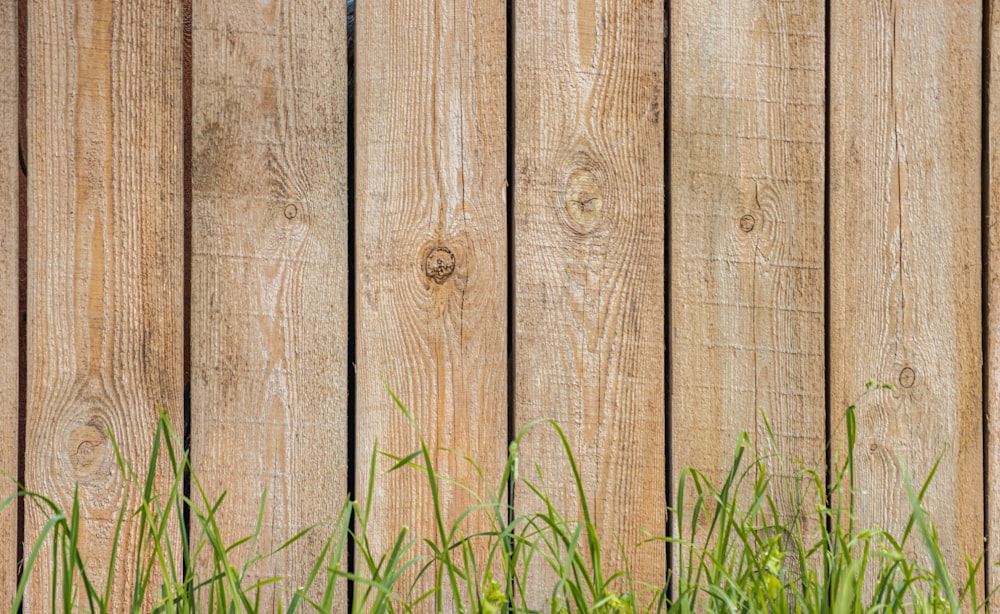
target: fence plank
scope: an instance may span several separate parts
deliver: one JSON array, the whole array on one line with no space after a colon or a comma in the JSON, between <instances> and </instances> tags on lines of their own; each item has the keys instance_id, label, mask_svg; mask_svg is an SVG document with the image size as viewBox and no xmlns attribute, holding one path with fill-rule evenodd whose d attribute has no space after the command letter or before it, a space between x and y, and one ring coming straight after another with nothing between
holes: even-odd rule
<instances>
[{"instance_id":1,"label":"fence plank","mask_svg":"<svg viewBox=\"0 0 1000 614\"><path fill-rule=\"evenodd\" d=\"M941 465L924 500L936 523L948 568L961 577L964 552L975 558L983 548L980 208L981 32L982 2L964 1L941 5L894 3L891 8L861 0L831 3L830 126L830 390L834 436L844 447L843 407L856 400L869 378L893 383L898 389L865 396L857 408L856 485L862 496L856 499L858 526L879 526L898 535L910 510L903 484L904 465L920 483L942 453Z\"/></svg>"},{"instance_id":2,"label":"fence plank","mask_svg":"<svg viewBox=\"0 0 1000 614\"><path fill-rule=\"evenodd\" d=\"M380 449L405 454L417 448L413 431L384 388L383 379L414 414L430 444L474 455L492 489L497 485L506 455L506 207L505 11L503 3L460 0L400 4L379 0L357 4L356 97L356 192L357 418L358 490L367 488L367 460L377 437ZM369 535L375 551L386 551L401 526L408 526L412 537L436 537L426 478L416 470L378 476L373 518L379 519ZM475 488L477 475L462 458L438 452L435 469ZM448 525L473 502L469 494L442 483L442 501ZM467 525L468 531L484 527L477 518Z\"/></svg>"},{"instance_id":3,"label":"fence plank","mask_svg":"<svg viewBox=\"0 0 1000 614\"><path fill-rule=\"evenodd\" d=\"M275 2L219 0L193 3L192 232L192 333L191 426L193 466L211 499L227 492L219 523L229 542L253 533L263 494L268 497L257 551L266 554L312 523L333 520L347 492L346 376L347 340L346 97L345 12L318 0ZM261 577L283 576L288 591L304 583L322 548L325 529L318 529L289 549L258 563L255 574ZM268 590L262 602L270 610L279 596L287 606L290 595ZM247 545L232 554L240 562L254 554Z\"/></svg>"},{"instance_id":4,"label":"fence plank","mask_svg":"<svg viewBox=\"0 0 1000 614\"><path fill-rule=\"evenodd\" d=\"M138 3L103 0L84 5L67 0L29 0L28 5L28 157L29 163L27 397L26 481L29 488L46 493L68 508L77 484L85 527L80 542L95 584L103 587L110 564L119 569L109 611L128 611L132 594L131 575L139 522L126 522L117 561L108 560L124 487L106 427L142 477L147 466L160 403L178 427L182 425L182 266L183 262L181 4L162 0ZM33 574L28 611L48 609L50 573ZM26 537L31 543L45 518L29 504ZM49 549L35 569L47 570ZM157 484L167 489L169 472Z\"/></svg>"},{"instance_id":5,"label":"fence plank","mask_svg":"<svg viewBox=\"0 0 1000 614\"><path fill-rule=\"evenodd\" d=\"M3 219L8 221L0 227L0 426L0 503L16 492L16 485L10 478L17 477L18 437L18 349L19 313L18 286L19 228L15 221L19 219L18 107L19 103L18 62L10 60L18 57L18 13L16 0L0 1L0 57L8 58L0 69L0 205ZM10 611L16 580L16 506L12 505L0 512L0 611Z\"/></svg>"},{"instance_id":6,"label":"fence plank","mask_svg":"<svg viewBox=\"0 0 1000 614\"><path fill-rule=\"evenodd\" d=\"M995 592L1000 583L1000 517L1000 417L1000 231L1000 151L1000 9L993 3L988 3L989 13L984 19L984 28L988 28L989 56L987 60L989 68L988 82L983 85L988 88L988 127L988 148L989 162L986 169L989 191L985 196L989 199L988 205L987 250L984 258L989 274L985 290L988 299L986 361L988 369L986 376L987 419L984 436L989 446L987 450L987 479L986 483L988 540L987 551L989 558L984 562L990 584L986 588L991 597L991 609L1000 608L1000 595Z\"/></svg>"},{"instance_id":7,"label":"fence plank","mask_svg":"<svg viewBox=\"0 0 1000 614\"><path fill-rule=\"evenodd\" d=\"M824 2L815 0L794 3L748 0L721 5L709 0L686 0L671 7L672 152L671 339L672 474L675 484L684 466L695 466L720 485L731 465L737 435L746 431L760 451L771 448L761 411L770 423L780 452L786 455L772 474L779 481L797 471L799 460L809 467L821 467L824 461L825 411L823 325L824 283ZM787 498L778 501L783 513L792 513L795 504ZM800 502L811 515L812 503Z\"/></svg>"},{"instance_id":8,"label":"fence plank","mask_svg":"<svg viewBox=\"0 0 1000 614\"><path fill-rule=\"evenodd\" d=\"M662 584L665 572L664 548L653 545L636 550L645 529L661 535L665 529L664 388L664 194L663 63L664 23L662 2L637 3L602 0L565 4L539 0L516 2L515 144L514 182L516 417L519 428L539 418L554 418L565 430L580 465L581 477L606 549L602 556L608 569L622 568L614 536L620 536L637 581ZM522 467L542 466L552 501L570 514L577 504L572 475L553 429L537 428L522 447ZM517 490L516 505L537 507L527 489ZM545 591L528 588L534 607L544 606ZM544 561L535 560L537 588L545 584Z\"/></svg>"}]
</instances>

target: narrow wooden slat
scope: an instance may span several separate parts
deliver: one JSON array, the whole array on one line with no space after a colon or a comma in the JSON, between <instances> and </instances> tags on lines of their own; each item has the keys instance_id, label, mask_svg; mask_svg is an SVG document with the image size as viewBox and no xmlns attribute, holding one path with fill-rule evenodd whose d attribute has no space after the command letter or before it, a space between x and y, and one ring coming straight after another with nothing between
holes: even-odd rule
<instances>
[{"instance_id":1,"label":"narrow wooden slat","mask_svg":"<svg viewBox=\"0 0 1000 614\"><path fill-rule=\"evenodd\" d=\"M506 158L505 49L506 21L503 3L463 0L405 3L374 0L357 4L356 95L356 191L357 419L358 491L366 489L368 460L377 437L380 449L405 454L418 447L413 430L391 400L382 382L389 386L416 417L430 446L471 454L479 464L491 489L497 486L506 454L506 245L505 166ZM375 552L385 552L401 527L409 526L409 537L437 538L425 475L408 470L378 476L370 537ZM458 456L438 451L435 468L487 496L471 466ZM441 498L447 526L476 500L466 492L442 482ZM466 533L486 527L478 514L464 525Z\"/></svg>"},{"instance_id":2,"label":"narrow wooden slat","mask_svg":"<svg viewBox=\"0 0 1000 614\"><path fill-rule=\"evenodd\" d=\"M869 378L894 384L897 389L863 396L857 407L856 488L856 526L878 526L899 535L911 510L903 484L904 466L920 484L940 455L942 461L924 502L935 521L946 562L959 581L965 569L963 553L975 559L983 549L981 269L980 253L981 187L981 2L965 0L946 4L846 2L831 3L830 118L830 389L833 432L843 456L845 406L857 400Z\"/></svg>"},{"instance_id":3,"label":"narrow wooden slat","mask_svg":"<svg viewBox=\"0 0 1000 614\"><path fill-rule=\"evenodd\" d=\"M824 462L825 425L823 331L824 273L824 2L816 0L791 3L751 0L719 4L709 0L686 0L672 4L671 239L671 348L673 431L671 458L675 487L683 466L697 467L719 486L731 466L738 434L746 431L761 454L772 453L764 417L770 422L782 460L772 473L777 485L803 465L818 469ZM778 502L785 514L802 504L811 518L815 500L796 502L784 498Z\"/></svg>"},{"instance_id":4,"label":"narrow wooden slat","mask_svg":"<svg viewBox=\"0 0 1000 614\"><path fill-rule=\"evenodd\" d=\"M664 309L664 19L662 2L520 0L515 4L515 124L514 199L516 422L519 428L539 418L555 419L566 432L577 459L594 519L606 548L602 557L609 572L623 567L615 536L620 537L636 580L661 586L665 575L664 549L656 544L636 550L645 529L661 536L665 530ZM537 428L523 445L520 466L533 477L535 464L543 469L551 500L572 519L578 516L573 477L556 434L548 425ZM534 607L544 607L554 579L536 557L527 596ZM523 487L514 494L517 507L539 509L529 490Z\"/></svg>"},{"instance_id":5,"label":"narrow wooden slat","mask_svg":"<svg viewBox=\"0 0 1000 614\"><path fill-rule=\"evenodd\" d=\"M19 244L18 239L19 191L18 132L18 63L9 59L18 57L18 20L16 0L2 0L0 4L0 57L8 58L0 67L0 214L6 222L0 226L0 503L16 492L18 444L18 333L19 328L18 273ZM16 504L0 512L0 610L9 611L13 598L16 579Z\"/></svg>"},{"instance_id":6,"label":"narrow wooden slat","mask_svg":"<svg viewBox=\"0 0 1000 614\"><path fill-rule=\"evenodd\" d=\"M27 399L26 483L30 489L51 495L67 509L78 484L84 529L80 539L92 581L101 588L112 563L118 572L108 611L127 611L131 602L134 552L139 538L137 520L125 523L117 560L109 560L124 484L106 428L142 478L146 471L160 404L178 429L182 427L182 266L183 262L181 4L170 0L141 2L32 0L28 2L28 157L29 161ZM34 573L26 612L48 610L50 573ZM45 518L28 504L26 537L30 546ZM165 491L173 483L168 471L156 484ZM47 571L49 548L35 567Z\"/></svg>"},{"instance_id":7,"label":"narrow wooden slat","mask_svg":"<svg viewBox=\"0 0 1000 614\"><path fill-rule=\"evenodd\" d=\"M193 467L211 500L227 492L219 519L224 536L229 543L252 533L265 491L267 496L258 553L270 552L307 526L334 519L347 493L346 372L347 343L346 108L345 10L333 10L328 2L292 0L273 2L219 0L193 3L193 20L191 421ZM305 582L329 532L322 527L292 547L256 565L256 577L283 576L282 593L267 589L261 603L271 610L279 597L287 606L291 590ZM234 560L243 561L254 554L248 546L233 552Z\"/></svg>"},{"instance_id":8,"label":"narrow wooden slat","mask_svg":"<svg viewBox=\"0 0 1000 614\"><path fill-rule=\"evenodd\" d=\"M989 556L985 563L990 584L985 588L992 596L990 608L1000 608L1000 595L995 591L1000 584L1000 528L1000 8L994 3L988 3L991 12L984 18L984 28L988 28L989 53L988 62L990 70L984 87L988 88L987 128L989 161L986 169L989 188L988 195L987 244L988 254L983 255L989 271L988 285L984 290L988 301L987 314L986 376L987 420L985 436L989 446L987 450L987 480L985 495L987 499L987 552Z\"/></svg>"}]
</instances>

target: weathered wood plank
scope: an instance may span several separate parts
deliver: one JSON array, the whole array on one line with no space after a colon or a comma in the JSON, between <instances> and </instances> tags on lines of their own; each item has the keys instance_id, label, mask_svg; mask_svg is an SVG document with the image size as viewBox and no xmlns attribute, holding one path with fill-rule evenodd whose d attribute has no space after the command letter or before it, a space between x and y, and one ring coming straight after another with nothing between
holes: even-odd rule
<instances>
[{"instance_id":1,"label":"weathered wood plank","mask_svg":"<svg viewBox=\"0 0 1000 614\"><path fill-rule=\"evenodd\" d=\"M786 456L772 474L777 481L794 474L800 461L810 468L823 466L825 441L824 326L824 126L825 68L824 2L815 0L791 3L769 0L745 0L721 4L708 0L686 0L672 4L671 263L672 451L674 488L683 466L695 466L719 485L730 468L738 434L747 431L758 450L768 454L771 447L761 411L770 423L779 451ZM784 513L791 513L796 503L785 498L778 502ZM809 512L817 502L801 502Z\"/></svg>"},{"instance_id":2,"label":"weathered wood plank","mask_svg":"<svg viewBox=\"0 0 1000 614\"><path fill-rule=\"evenodd\" d=\"M515 4L515 127L514 194L516 421L519 428L539 418L557 419L573 446L594 517L606 547L603 559L608 569L622 568L614 536L620 536L636 580L662 585L666 568L663 548L653 545L636 550L645 529L661 535L665 529L664 300L664 19L662 2L524 0ZM573 477L555 432L545 425L535 430L522 447L522 468L542 467L553 503L570 514L577 504ZM552 585L543 560L536 559L528 594L534 607L542 607ZM517 507L538 507L524 487L514 495Z\"/></svg>"},{"instance_id":3,"label":"weathered wood plank","mask_svg":"<svg viewBox=\"0 0 1000 614\"><path fill-rule=\"evenodd\" d=\"M993 596L990 603L991 609L1000 607L1000 596L994 592L1000 584L1000 531L1000 434L1000 7L988 2L990 12L984 19L984 28L988 28L989 55L987 59L989 68L988 82L983 85L988 88L988 117L983 119L988 122L988 165L986 169L989 191L985 196L989 199L987 213L987 253L984 258L989 274L985 290L988 302L987 319L988 342L985 348L988 372L986 373L987 423L984 427L986 440L989 445L987 452L987 476L990 480L986 483L988 540L987 547L989 558L985 563L990 584L986 588Z\"/></svg>"},{"instance_id":4,"label":"weathered wood plank","mask_svg":"<svg viewBox=\"0 0 1000 614\"><path fill-rule=\"evenodd\" d=\"M160 405L164 407L176 426L182 426L183 261L181 4L172 0L140 2L32 0L28 1L28 286L26 483L30 489L49 494L68 509L77 483L85 526L80 543L96 586L104 585L124 485L106 428L141 476L146 470ZM115 567L120 569L108 609L127 612L132 597L131 572L138 535L138 521L126 522ZM48 609L50 573L33 574L27 611ZM44 518L29 504L26 537L33 541ZM36 568L48 569L48 548ZM157 486L167 490L169 471Z\"/></svg>"},{"instance_id":5,"label":"weathered wood plank","mask_svg":"<svg viewBox=\"0 0 1000 614\"><path fill-rule=\"evenodd\" d=\"M944 4L850 1L831 3L830 118L830 368L831 423L842 454L844 442L843 409L858 398L868 378L893 383L897 389L866 396L857 408L856 515L859 526L879 526L898 535L911 509L902 483L904 466L922 483L938 456L944 456L924 502L936 522L941 548L951 571L961 577L965 552L975 559L983 549L982 362L980 227L981 219L981 1L963 1Z\"/></svg>"},{"instance_id":6,"label":"weathered wood plank","mask_svg":"<svg viewBox=\"0 0 1000 614\"><path fill-rule=\"evenodd\" d=\"M367 485L367 460L377 437L381 449L404 454L417 448L414 432L386 392L383 379L415 415L431 447L443 446L475 457L492 489L498 482L506 455L506 186L505 13L504 3L461 0L401 4L375 0L357 4L356 95L356 194L357 418L358 490L363 493ZM426 478L415 470L379 476L374 512L378 525L369 535L376 552L388 548L400 527L409 526L409 537L436 537ZM452 454L436 453L436 468L486 495L470 465ZM467 493L442 483L442 501L448 525L475 500ZM477 518L466 524L469 531L485 526Z\"/></svg>"},{"instance_id":7,"label":"weathered wood plank","mask_svg":"<svg viewBox=\"0 0 1000 614\"><path fill-rule=\"evenodd\" d=\"M317 0L271 2L219 0L193 3L193 34L191 376L192 462L211 499L227 492L219 523L229 542L253 533L264 491L268 498L257 548L268 553L309 525L334 519L347 491L346 377L347 333L346 82L345 13ZM324 532L318 529L289 549L256 565L256 576L284 576L283 591L302 585L323 546ZM287 605L291 595L268 590L262 602L272 609L279 597ZM232 553L240 562L252 555L248 546Z\"/></svg>"},{"instance_id":8,"label":"weathered wood plank","mask_svg":"<svg viewBox=\"0 0 1000 614\"><path fill-rule=\"evenodd\" d=\"M0 426L0 503L16 492L18 445L18 372L19 330L18 269L19 247L19 170L18 153L19 129L18 120L19 94L18 63L9 58L18 58L18 13L16 0L5 0L0 3L0 57L7 58L0 67L0 215L6 222L0 226ZM17 515L15 504L0 512L0 610L8 611L13 600L16 578Z\"/></svg>"}]
</instances>

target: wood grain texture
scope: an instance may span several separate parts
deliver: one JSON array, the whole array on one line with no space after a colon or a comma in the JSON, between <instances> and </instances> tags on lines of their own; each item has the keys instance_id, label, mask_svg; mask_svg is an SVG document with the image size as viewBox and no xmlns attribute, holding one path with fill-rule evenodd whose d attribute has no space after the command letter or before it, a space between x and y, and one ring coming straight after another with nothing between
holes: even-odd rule
<instances>
[{"instance_id":1,"label":"wood grain texture","mask_svg":"<svg viewBox=\"0 0 1000 614\"><path fill-rule=\"evenodd\" d=\"M781 458L771 474L778 481L795 474L800 465L820 468L824 462L825 423L824 344L824 126L825 68L824 2L818 1L743 0L721 4L707 0L684 0L671 5L672 134L671 139L671 288L672 474L675 484L685 466L697 467L719 487L730 469L738 435L745 431L760 452L770 454L771 446L762 413L771 425ZM797 504L787 498L778 502L783 513L792 514ZM812 517L813 502L800 502Z\"/></svg>"},{"instance_id":2,"label":"wood grain texture","mask_svg":"<svg viewBox=\"0 0 1000 614\"><path fill-rule=\"evenodd\" d=\"M881 527L898 535L910 510L903 482L904 465L921 484L940 455L942 461L924 502L935 521L945 559L961 586L966 552L974 561L983 549L981 246L981 2L963 1L945 4L851 1L831 3L830 122L830 386L833 433L844 453L843 409L858 398L868 378L895 384L896 390L867 395L858 403L856 463L857 525Z\"/></svg>"},{"instance_id":3,"label":"wood grain texture","mask_svg":"<svg viewBox=\"0 0 1000 614\"><path fill-rule=\"evenodd\" d=\"M344 11L315 0L278 0L271 2L219 0L193 3L193 55L191 411L192 463L211 500L227 492L219 521L226 539L231 542L253 533L262 498L267 497L258 549L268 553L313 523L334 520L347 492L346 370L347 344L346 68ZM282 595L269 588L261 603L273 610L279 597L287 606L293 589L304 584L327 535L320 528L296 544L254 567L259 577L283 576ZM253 554L248 546L233 553L241 562Z\"/></svg>"},{"instance_id":4,"label":"wood grain texture","mask_svg":"<svg viewBox=\"0 0 1000 614\"><path fill-rule=\"evenodd\" d=\"M989 191L985 196L989 199L987 211L987 253L983 256L989 275L985 290L988 302L987 315L986 375L987 423L984 427L985 439L988 443L986 487L987 507L987 550L988 558L985 562L989 584L986 588L988 594L992 594L991 609L1000 608L1000 595L995 592L1000 583L1000 522L1000 431L1000 8L994 3L988 3L990 13L983 19L989 32L988 82L983 85L988 88L987 129L989 161L986 168Z\"/></svg>"},{"instance_id":5,"label":"wood grain texture","mask_svg":"<svg viewBox=\"0 0 1000 614\"><path fill-rule=\"evenodd\" d=\"M480 465L489 489L497 488L505 459L507 442L506 313L506 51L506 20L504 3L463 0L400 3L376 0L357 4L356 93L356 196L357 420L358 491L367 488L367 463L377 437L380 449L404 455L418 448L414 431L384 388L388 385L415 416L429 445L471 455ZM375 553L387 551L401 526L409 526L409 537L437 538L426 477L415 469L386 475L377 474L373 515L379 525L369 534ZM436 470L472 487L480 497L488 495L471 466L459 457L441 451L435 454ZM442 505L447 526L475 501L471 494L442 484ZM464 525L466 534L486 526L478 515Z\"/></svg>"},{"instance_id":6,"label":"wood grain texture","mask_svg":"<svg viewBox=\"0 0 1000 614\"><path fill-rule=\"evenodd\" d=\"M666 571L663 547L634 548L647 530L662 535L665 530L664 299L664 15L662 2L524 0L516 3L514 196L516 421L519 429L536 419L554 419L564 428L578 461L589 502L604 545L603 559L608 570L622 568L614 535L621 538L636 580L661 585ZM521 473L534 476L534 465L542 467L552 502L571 515L578 505L572 474L555 432L547 425L535 429L522 446ZM542 607L554 581L539 558L531 575L538 583L527 591L532 607ZM519 488L514 497L518 508L539 508L528 488Z\"/></svg>"},{"instance_id":7,"label":"wood grain texture","mask_svg":"<svg viewBox=\"0 0 1000 614\"><path fill-rule=\"evenodd\" d=\"M78 483L84 528L80 543L95 585L104 587L116 519L125 489L107 430L142 477L147 467L160 404L178 428L182 425L182 285L183 264L181 4L170 0L140 2L32 0L28 1L28 158L29 162L27 396L26 483L30 489L51 495L67 510ZM131 571L138 538L138 520L125 523L115 568ZM33 574L26 612L48 610L50 573ZM127 611L132 597L131 573L118 573L108 611ZM33 543L44 517L28 504L26 539ZM168 470L156 483L165 492L173 479ZM49 549L43 549L45 559L36 562L37 569L48 569ZM130 507L137 503L136 489L128 491Z\"/></svg>"},{"instance_id":8,"label":"wood grain texture","mask_svg":"<svg viewBox=\"0 0 1000 614\"><path fill-rule=\"evenodd\" d=\"M19 218L18 106L19 102L18 63L9 59L18 57L18 13L16 0L0 0L0 57L8 58L0 67L0 214L6 222L0 226L0 503L16 492L18 445L18 400L19 302L18 298ZM17 513L15 504L0 512L0 611L9 611L16 584Z\"/></svg>"}]
</instances>

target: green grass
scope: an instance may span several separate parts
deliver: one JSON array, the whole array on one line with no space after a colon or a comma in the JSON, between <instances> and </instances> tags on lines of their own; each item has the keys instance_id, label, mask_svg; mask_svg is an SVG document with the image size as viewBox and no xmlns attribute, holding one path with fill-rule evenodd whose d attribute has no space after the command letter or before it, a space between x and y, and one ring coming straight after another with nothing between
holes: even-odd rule
<instances>
[{"instance_id":1,"label":"green grass","mask_svg":"<svg viewBox=\"0 0 1000 614\"><path fill-rule=\"evenodd\" d=\"M46 495L22 490L18 495L48 518L25 556L24 569L11 612L17 612L30 576L49 573L52 592L47 597L53 612L110 612L113 587L132 586L131 610L169 613L266 611L263 596L277 594L280 613L341 611L349 582L353 588L353 613L440 611L486 614L530 611L542 604L545 612L679 612L852 613L986 611L976 582L982 560L968 561L960 576L969 580L959 587L944 562L934 526L921 504L937 465L921 485L905 482L912 510L902 534L893 535L874 527L856 527L853 515L855 406L846 409L846 456L832 468L829 486L823 467L803 467L792 477L773 479L769 469L778 458L771 435L767 452L754 449L745 433L738 439L729 472L718 485L695 468L685 468L677 478L674 536L653 536L639 547L673 551L677 564L663 585L647 586L632 578L629 568L606 569L601 555L609 545L601 543L571 446L558 424L546 420L527 426L512 443L500 482L487 489L456 483L435 470L436 453L455 453L431 449L421 435L418 423L395 395L391 397L418 435L419 449L400 457L375 448L369 458L367 490L270 552L261 552L259 541L266 503L263 496L254 532L229 544L223 539L218 520L225 496L211 500L191 472L191 497L183 496L183 477L191 468L178 436L164 416L160 418L147 471L140 477L115 446L119 468L133 494L119 510L111 560L119 560L124 524L133 522L139 532L132 570L102 569L100 586L79 547L82 525L79 496L75 494L68 513ZM392 459L391 471L417 471L426 479L434 517L434 535L414 537L403 526L385 552L376 552L368 532L379 520L370 516L379 457ZM518 451L527 432L538 428L555 429L575 479L579 508L560 510L548 496L539 467L532 468L530 479L519 474ZM303 586L288 586L283 577L260 577L261 562L317 531L326 540ZM451 522L442 510L441 493L443 487L490 493ZM527 594L528 576L553 578L542 594ZM154 477L168 467L168 492L154 490ZM348 570L347 553L352 541L358 549L353 572ZM516 484L519 508L507 506L507 493ZM13 496L0 504L0 513L14 505ZM471 519L483 530L466 532ZM868 383L869 390L887 386Z\"/></svg>"}]
</instances>

